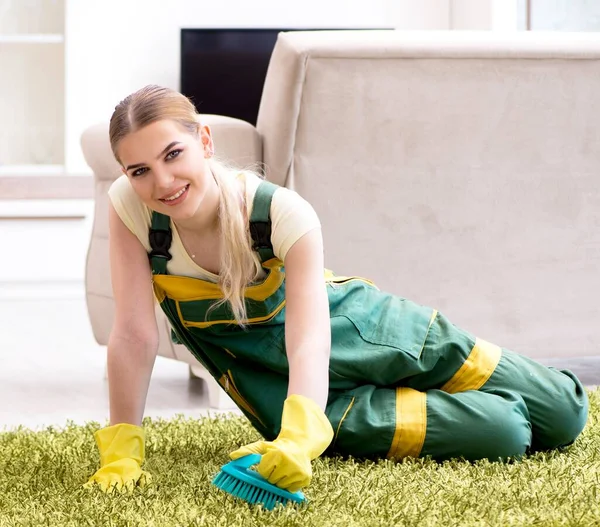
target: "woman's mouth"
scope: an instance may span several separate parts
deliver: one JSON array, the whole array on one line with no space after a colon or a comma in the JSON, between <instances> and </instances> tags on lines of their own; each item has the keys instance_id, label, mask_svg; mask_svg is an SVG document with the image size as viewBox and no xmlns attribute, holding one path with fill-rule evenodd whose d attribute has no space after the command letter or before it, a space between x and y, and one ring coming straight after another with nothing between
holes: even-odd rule
<instances>
[{"instance_id":1,"label":"woman's mouth","mask_svg":"<svg viewBox=\"0 0 600 527\"><path fill-rule=\"evenodd\" d=\"M185 200L187 196L188 191L190 185L188 184L183 188L178 191L172 195L166 198L159 199L159 201L169 206L173 206L178 204Z\"/></svg>"}]
</instances>

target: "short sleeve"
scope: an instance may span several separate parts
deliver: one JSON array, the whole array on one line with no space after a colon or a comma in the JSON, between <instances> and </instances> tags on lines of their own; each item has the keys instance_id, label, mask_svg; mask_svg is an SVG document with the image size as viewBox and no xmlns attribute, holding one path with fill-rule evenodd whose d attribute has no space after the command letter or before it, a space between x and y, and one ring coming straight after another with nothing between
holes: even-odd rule
<instances>
[{"instance_id":1,"label":"short sleeve","mask_svg":"<svg viewBox=\"0 0 600 527\"><path fill-rule=\"evenodd\" d=\"M151 222L151 211L144 204L134 191L127 176L123 175L113 182L107 193L115 210L128 229L138 238L148 252L149 250L148 232Z\"/></svg>"},{"instance_id":2,"label":"short sleeve","mask_svg":"<svg viewBox=\"0 0 600 527\"><path fill-rule=\"evenodd\" d=\"M290 248L303 236L312 230L321 226L320 221L312 205L303 198L296 192L283 187L276 190L273 196L271 207L272 232L271 239L275 255L283 261Z\"/></svg>"}]
</instances>

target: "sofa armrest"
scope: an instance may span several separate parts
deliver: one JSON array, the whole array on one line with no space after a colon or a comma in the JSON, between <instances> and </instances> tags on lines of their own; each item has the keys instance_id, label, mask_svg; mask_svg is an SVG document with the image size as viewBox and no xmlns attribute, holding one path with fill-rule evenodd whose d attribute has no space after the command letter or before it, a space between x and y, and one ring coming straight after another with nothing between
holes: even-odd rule
<instances>
[{"instance_id":1,"label":"sofa armrest","mask_svg":"<svg viewBox=\"0 0 600 527\"><path fill-rule=\"evenodd\" d=\"M210 126L215 146L215 153L218 159L239 167L253 167L263 162L263 146L262 137L254 126L240 119L210 114L201 114L200 119L201 124Z\"/></svg>"}]
</instances>

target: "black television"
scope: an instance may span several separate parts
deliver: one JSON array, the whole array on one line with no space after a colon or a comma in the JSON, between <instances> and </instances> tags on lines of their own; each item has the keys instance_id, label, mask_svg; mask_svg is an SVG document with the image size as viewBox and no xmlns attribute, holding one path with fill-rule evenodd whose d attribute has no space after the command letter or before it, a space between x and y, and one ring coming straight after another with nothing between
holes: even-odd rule
<instances>
[{"instance_id":1,"label":"black television","mask_svg":"<svg viewBox=\"0 0 600 527\"><path fill-rule=\"evenodd\" d=\"M256 125L260 101L269 61L279 33L283 31L306 31L315 29L286 29L266 28L262 29L226 28L182 28L181 33L180 66L180 91L192 100L199 113L223 115L238 118Z\"/></svg>"}]
</instances>

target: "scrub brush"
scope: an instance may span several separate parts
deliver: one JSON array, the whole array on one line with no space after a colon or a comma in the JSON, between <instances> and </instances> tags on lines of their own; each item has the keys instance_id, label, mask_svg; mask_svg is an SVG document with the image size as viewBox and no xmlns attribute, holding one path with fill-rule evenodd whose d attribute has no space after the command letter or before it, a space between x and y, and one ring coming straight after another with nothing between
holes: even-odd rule
<instances>
[{"instance_id":1,"label":"scrub brush","mask_svg":"<svg viewBox=\"0 0 600 527\"><path fill-rule=\"evenodd\" d=\"M230 462L223 466L212 482L217 487L252 504L262 504L265 509L272 510L279 503L286 505L290 500L299 504L305 502L305 495L300 491L293 493L280 488L270 483L257 472L249 468L261 461L261 454L250 454Z\"/></svg>"}]
</instances>

